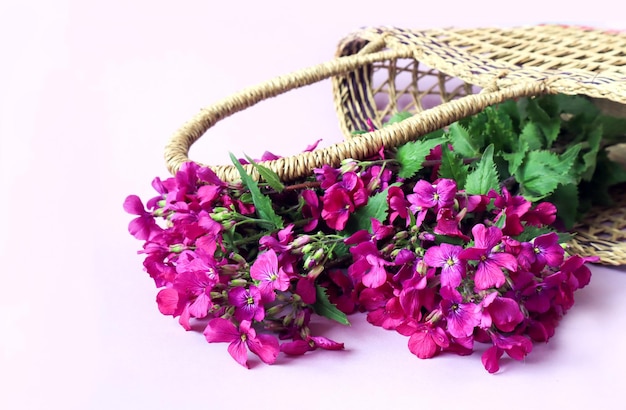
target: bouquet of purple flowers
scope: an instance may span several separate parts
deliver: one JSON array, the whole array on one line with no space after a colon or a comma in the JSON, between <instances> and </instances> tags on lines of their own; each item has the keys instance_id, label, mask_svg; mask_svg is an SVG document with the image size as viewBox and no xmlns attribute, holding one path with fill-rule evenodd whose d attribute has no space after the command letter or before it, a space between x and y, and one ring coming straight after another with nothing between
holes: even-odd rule
<instances>
[{"instance_id":1,"label":"bouquet of purple flowers","mask_svg":"<svg viewBox=\"0 0 626 410\"><path fill-rule=\"evenodd\" d=\"M228 342L228 352L241 365L248 367L248 349L265 363L274 364L279 354L300 355L317 349L342 350L345 344L312 333L309 324L314 314L348 325L348 316L363 311L369 323L408 336L408 349L419 358L430 358L444 352L471 355L475 343L489 343L481 358L484 366L491 373L498 371L503 353L519 361L532 351L533 343L549 341L564 313L574 305L574 292L589 283L591 274L585 263L597 260L568 253L569 230L592 204L592 197L603 201L610 186L626 181L626 172L608 159L605 151L626 128L623 123L602 115L583 98L558 95L507 102L397 148L383 148L372 158L344 160L339 167L324 166L305 179L285 185L262 161L232 159L242 178L235 182L221 181L211 169L189 161L170 179L155 178L152 185L158 194L144 205L136 195L128 196L123 209L136 216L129 224L130 233L143 242L144 267L159 289L156 299L160 313L176 317L183 328L190 331L193 320L203 324L207 342ZM246 173L241 163L250 162L262 177L259 183ZM402 120L404 114L391 117L390 123Z\"/></svg>"}]
</instances>

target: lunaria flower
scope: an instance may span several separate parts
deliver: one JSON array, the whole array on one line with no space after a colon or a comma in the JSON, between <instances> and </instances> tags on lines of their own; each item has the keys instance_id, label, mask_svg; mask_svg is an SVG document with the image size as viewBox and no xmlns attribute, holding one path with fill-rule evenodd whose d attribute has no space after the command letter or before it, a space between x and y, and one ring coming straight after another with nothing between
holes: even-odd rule
<instances>
[{"instance_id":1,"label":"lunaria flower","mask_svg":"<svg viewBox=\"0 0 626 410\"><path fill-rule=\"evenodd\" d=\"M484 290L493 287L499 287L503 285L506 279L502 269L504 268L513 271L517 269L517 259L512 255L505 252L501 252L496 247L501 241L503 235L501 230L497 226L486 227L482 224L478 224L472 228L472 232L475 242L475 246L464 250L459 254L459 259L478 261L474 278L475 285L477 290Z\"/></svg>"},{"instance_id":2,"label":"lunaria flower","mask_svg":"<svg viewBox=\"0 0 626 410\"><path fill-rule=\"evenodd\" d=\"M443 243L441 245L432 247L427 250L424 256L424 261L428 266L441 268L440 280L443 287L450 287L455 288L460 285L461 281L465 274L465 262L458 257L462 250L464 249L460 246Z\"/></svg>"},{"instance_id":3,"label":"lunaria flower","mask_svg":"<svg viewBox=\"0 0 626 410\"><path fill-rule=\"evenodd\" d=\"M265 301L273 301L275 298L275 290L286 291L289 286L289 279L286 273L278 265L278 259L275 251L271 249L257 256L257 258L250 268L250 274L253 279L259 281L258 287Z\"/></svg>"},{"instance_id":4,"label":"lunaria flower","mask_svg":"<svg viewBox=\"0 0 626 410\"><path fill-rule=\"evenodd\" d=\"M264 362L270 364L274 363L280 350L278 341L275 337L264 334L256 334L256 332L251 326L251 322L244 320L239 325L239 330L231 321L221 318L215 318L210 321L204 331L204 336L209 343L218 342L223 342L230 343L228 347L228 352L238 363L247 368L249 367L247 361L247 349L254 353Z\"/></svg>"}]
</instances>

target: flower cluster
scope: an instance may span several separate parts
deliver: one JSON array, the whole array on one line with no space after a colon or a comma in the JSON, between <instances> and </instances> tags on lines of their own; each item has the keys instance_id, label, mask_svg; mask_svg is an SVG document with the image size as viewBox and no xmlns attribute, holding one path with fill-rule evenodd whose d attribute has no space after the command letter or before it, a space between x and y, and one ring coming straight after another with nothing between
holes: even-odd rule
<instances>
[{"instance_id":1,"label":"flower cluster","mask_svg":"<svg viewBox=\"0 0 626 410\"><path fill-rule=\"evenodd\" d=\"M176 317L183 328L190 331L193 322L202 323L207 342L229 342L228 351L238 363L248 367L248 350L267 363L274 363L280 354L301 355L316 349L342 350L343 344L312 333L310 326L312 315L320 315L347 324L347 315L364 311L370 323L408 336L408 349L419 358L430 358L442 352L470 355L476 342L490 344L481 359L488 372L496 372L503 353L519 361L532 350L533 342L545 342L552 336L561 317L574 303L574 292L590 282L589 258L566 254L560 235L554 230L557 208L548 202L533 203L516 194L505 184L477 195L458 188L456 180L438 177L437 168L443 147L437 145L427 158L430 166L410 178L400 178L394 151L383 151L367 161L346 160L337 168L325 165L310 178L290 185L253 183L243 177L241 183L224 183L209 169L187 162L173 178L152 181L158 195L147 202L146 208L137 196L128 196L123 207L136 217L129 225L130 233L143 242L144 267L159 289L156 300L161 313Z\"/></svg>"}]
</instances>

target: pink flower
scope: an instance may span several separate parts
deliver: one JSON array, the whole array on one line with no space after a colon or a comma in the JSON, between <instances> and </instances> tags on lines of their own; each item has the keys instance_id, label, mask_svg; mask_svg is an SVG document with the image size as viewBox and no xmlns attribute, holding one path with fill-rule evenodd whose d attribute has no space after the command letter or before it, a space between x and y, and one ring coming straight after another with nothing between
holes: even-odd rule
<instances>
[{"instance_id":1,"label":"pink flower","mask_svg":"<svg viewBox=\"0 0 626 410\"><path fill-rule=\"evenodd\" d=\"M424 262L432 267L437 267L441 268L441 273L440 278L441 282L441 286L455 288L459 286L465 274L465 265L463 261L459 259L459 255L463 249L459 246L443 243L441 245L432 247L427 250L424 256Z\"/></svg>"},{"instance_id":2,"label":"pink flower","mask_svg":"<svg viewBox=\"0 0 626 410\"><path fill-rule=\"evenodd\" d=\"M388 190L387 199L389 207L391 211L389 217L389 222L392 223L398 217L399 217L407 221L406 223L408 226L409 220L408 215L408 211L410 204L406 199L404 193L400 187L395 186L391 186Z\"/></svg>"},{"instance_id":3,"label":"pink flower","mask_svg":"<svg viewBox=\"0 0 626 410\"><path fill-rule=\"evenodd\" d=\"M457 186L455 181L447 179L442 179L433 184L432 184L424 180L419 180L414 187L414 193L407 196L408 201L415 207L430 208L434 208L436 209L450 207L453 205L455 196L457 191Z\"/></svg>"},{"instance_id":4,"label":"pink flower","mask_svg":"<svg viewBox=\"0 0 626 410\"><path fill-rule=\"evenodd\" d=\"M275 363L279 350L279 344L277 339L273 336L261 334L257 335L250 322L245 320L240 323L238 330L232 322L222 318L215 318L210 321L204 331L204 336L209 343L220 342L230 343L228 347L228 352L238 363L247 368L249 368L247 361L247 347L265 363L270 364Z\"/></svg>"},{"instance_id":5,"label":"pink flower","mask_svg":"<svg viewBox=\"0 0 626 410\"><path fill-rule=\"evenodd\" d=\"M311 220L305 224L302 228L304 232L309 232L313 230L317 227L319 220L321 216L321 210L319 204L319 199L317 195L314 190L309 190L302 191L301 197L305 202L303 206L301 211L304 218L308 218Z\"/></svg>"},{"instance_id":6,"label":"pink flower","mask_svg":"<svg viewBox=\"0 0 626 410\"><path fill-rule=\"evenodd\" d=\"M344 349L344 344L332 340L321 336L310 336L305 340L299 339L281 344L280 349L283 352L289 355L301 355L307 352L315 350L319 348L326 350L340 350Z\"/></svg>"},{"instance_id":7,"label":"pink flower","mask_svg":"<svg viewBox=\"0 0 626 410\"><path fill-rule=\"evenodd\" d=\"M527 224L535 226L542 226L549 225L553 224L556 219L557 209L555 205L551 203L547 202L543 202L538 204L535 208L527 212L521 219L527 222Z\"/></svg>"},{"instance_id":8,"label":"pink flower","mask_svg":"<svg viewBox=\"0 0 626 410\"><path fill-rule=\"evenodd\" d=\"M481 359L486 370L490 373L495 373L500 369L499 360L505 352L512 358L516 360L523 360L532 350L532 342L524 336L516 335L505 337L494 334L492 337L494 345L486 350L483 354Z\"/></svg>"},{"instance_id":9,"label":"pink flower","mask_svg":"<svg viewBox=\"0 0 626 410\"><path fill-rule=\"evenodd\" d=\"M496 297L491 303L486 306L487 311L491 317L493 324L500 330L504 332L511 332L524 320L524 316L520 309L519 305L514 299L503 297Z\"/></svg>"},{"instance_id":10,"label":"pink flower","mask_svg":"<svg viewBox=\"0 0 626 410\"><path fill-rule=\"evenodd\" d=\"M441 302L441 310L447 322L447 329L450 335L455 338L462 338L471 336L475 328L481 321L481 309L480 305L472 303L463 303L461 296L458 292L449 288L442 288L441 291L443 298Z\"/></svg>"},{"instance_id":11,"label":"pink flower","mask_svg":"<svg viewBox=\"0 0 626 410\"><path fill-rule=\"evenodd\" d=\"M487 228L482 224L478 224L472 228L472 232L475 242L475 246L464 250L459 254L459 259L478 261L474 278L475 285L477 290L484 290L493 287L501 287L505 282L505 277L502 271L502 267L514 272L517 268L517 259L513 255L503 252L499 252L494 248L502 241L502 231L498 228L494 226Z\"/></svg>"},{"instance_id":12,"label":"pink flower","mask_svg":"<svg viewBox=\"0 0 626 410\"><path fill-rule=\"evenodd\" d=\"M539 271L545 266L556 267L560 266L564 258L564 250L560 245L558 241L558 235L553 232L539 236L532 241L534 248L533 248L538 266L535 270Z\"/></svg>"},{"instance_id":13,"label":"pink flower","mask_svg":"<svg viewBox=\"0 0 626 410\"><path fill-rule=\"evenodd\" d=\"M330 228L340 231L344 229L350 214L356 209L347 191L341 188L327 190L323 198L323 208L321 214L322 217Z\"/></svg>"},{"instance_id":14,"label":"pink flower","mask_svg":"<svg viewBox=\"0 0 626 410\"><path fill-rule=\"evenodd\" d=\"M392 330L403 321L405 316L398 297L392 297L386 301L382 307L368 312L366 319L370 323L388 330Z\"/></svg>"},{"instance_id":15,"label":"pink flower","mask_svg":"<svg viewBox=\"0 0 626 410\"><path fill-rule=\"evenodd\" d=\"M412 321L408 321L397 327L396 329L399 333L410 337L408 343L409 350L418 357L422 359L432 358L443 349L447 348L450 344L449 338L441 327L434 326L429 323L416 323Z\"/></svg>"},{"instance_id":16,"label":"pink flower","mask_svg":"<svg viewBox=\"0 0 626 410\"><path fill-rule=\"evenodd\" d=\"M249 289L239 286L232 288L228 293L228 300L231 305L235 307L235 311L234 316L237 321L248 321L253 319L260 322L265 316L264 306L260 304L262 298L260 290L255 286L251 285Z\"/></svg>"},{"instance_id":17,"label":"pink flower","mask_svg":"<svg viewBox=\"0 0 626 410\"><path fill-rule=\"evenodd\" d=\"M273 301L275 298L275 290L286 291L289 286L289 278L282 268L279 268L277 255L273 249L270 249L257 257L257 258L250 268L250 274L253 279L259 281L258 286L264 300L267 301Z\"/></svg>"},{"instance_id":18,"label":"pink flower","mask_svg":"<svg viewBox=\"0 0 626 410\"><path fill-rule=\"evenodd\" d=\"M143 204L138 196L134 195L130 195L125 200L123 206L124 210L129 214L138 215L138 217L134 219L129 223L128 230L136 239L143 240L149 240L151 239L162 230L156 223L153 216L145 210Z\"/></svg>"}]
</instances>

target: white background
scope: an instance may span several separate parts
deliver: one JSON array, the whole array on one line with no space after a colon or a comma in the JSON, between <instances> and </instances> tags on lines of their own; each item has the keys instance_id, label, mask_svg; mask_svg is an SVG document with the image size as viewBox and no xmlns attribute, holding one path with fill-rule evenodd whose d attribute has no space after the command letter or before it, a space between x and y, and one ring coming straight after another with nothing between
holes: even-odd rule
<instances>
[{"instance_id":1,"label":"white background","mask_svg":"<svg viewBox=\"0 0 626 410\"><path fill-rule=\"evenodd\" d=\"M501 373L491 376L482 368L479 351L469 358L446 355L423 362L409 353L405 337L368 325L362 316L352 317L352 328L321 324L326 335L346 343L346 352L317 352L295 360L281 358L275 366L260 365L247 371L228 357L225 344L206 344L201 333L185 332L174 320L159 314L155 302L156 288L141 266L140 244L126 232L131 217L122 211L125 195L151 196L150 180L156 176L167 177L161 150L174 130L203 107L242 88L332 58L339 39L362 26L394 25L408 28L498 26L560 22L626 30L623 15L612 2L601 0L583 4L540 1L511 2L421 1L298 2L293 1L54 1L0 2L0 215L3 219L0 240L0 409L25 409L358 408L624 408L626 303L626 271L593 267L592 284L576 295L577 302L548 344L537 346L524 362L503 361ZM192 158L208 163L226 163L228 151L258 156L266 149L283 155L294 154L321 137L326 145L341 138L333 108L330 83L326 82L262 104L217 125L192 151Z\"/></svg>"}]
</instances>

